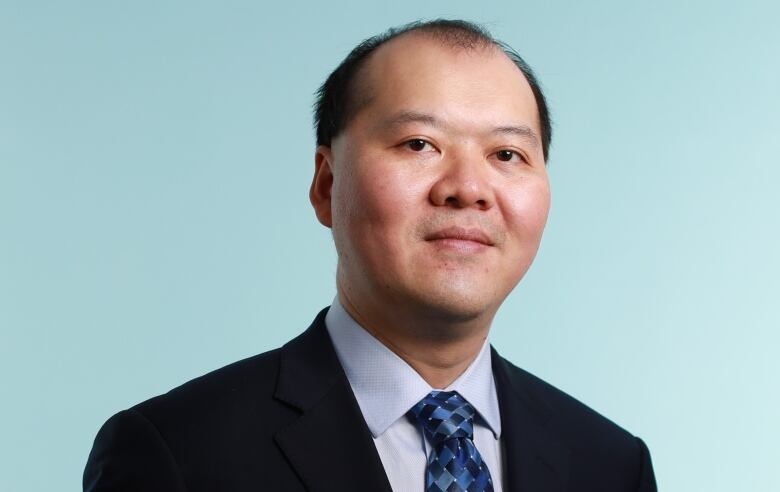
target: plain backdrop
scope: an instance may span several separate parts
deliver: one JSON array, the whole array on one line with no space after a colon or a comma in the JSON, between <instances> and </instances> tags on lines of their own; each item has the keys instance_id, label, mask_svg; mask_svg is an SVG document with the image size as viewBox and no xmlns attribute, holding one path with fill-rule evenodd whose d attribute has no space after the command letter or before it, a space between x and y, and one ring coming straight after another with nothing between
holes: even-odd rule
<instances>
[{"instance_id":1,"label":"plain backdrop","mask_svg":"<svg viewBox=\"0 0 780 492\"><path fill-rule=\"evenodd\" d=\"M52 2L0 0L0 491L79 490L83 467L98 428L111 414L225 364L277 347L302 331L334 295L335 253L328 230L318 225L307 199L315 146L310 116L314 90L357 42L388 27L417 19L462 18L480 22L519 51L537 72L553 110L554 135L549 168L554 202L538 259L496 317L490 339L502 355L587 403L649 443L661 491L780 491L779 356L780 198L780 37L776 2L651 1L371 2L100 1Z\"/></svg>"}]
</instances>

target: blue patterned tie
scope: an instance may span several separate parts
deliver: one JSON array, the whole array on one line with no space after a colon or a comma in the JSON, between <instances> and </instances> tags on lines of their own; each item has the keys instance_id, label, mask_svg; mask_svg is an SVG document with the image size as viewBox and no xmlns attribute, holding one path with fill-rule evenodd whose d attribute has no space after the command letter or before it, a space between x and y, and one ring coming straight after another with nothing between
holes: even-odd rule
<instances>
[{"instance_id":1,"label":"blue patterned tie","mask_svg":"<svg viewBox=\"0 0 780 492\"><path fill-rule=\"evenodd\" d=\"M456 392L432 391L409 411L410 415L420 423L433 448L428 459L426 474L426 492L493 492L492 480L488 469L473 443L473 419L476 411L465 399Z\"/></svg>"}]
</instances>

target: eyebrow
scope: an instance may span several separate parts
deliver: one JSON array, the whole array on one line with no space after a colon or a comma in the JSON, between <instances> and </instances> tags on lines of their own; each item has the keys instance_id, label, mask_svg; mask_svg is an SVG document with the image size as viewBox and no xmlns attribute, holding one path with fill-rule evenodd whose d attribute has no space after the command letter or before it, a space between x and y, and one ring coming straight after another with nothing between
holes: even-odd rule
<instances>
[{"instance_id":1,"label":"eyebrow","mask_svg":"<svg viewBox=\"0 0 780 492\"><path fill-rule=\"evenodd\" d=\"M511 125L509 126L503 126L495 128L491 133L493 133L519 136L525 138L535 146L538 146L539 139L534 131L529 127L525 125Z\"/></svg>"},{"instance_id":2,"label":"eyebrow","mask_svg":"<svg viewBox=\"0 0 780 492\"><path fill-rule=\"evenodd\" d=\"M448 126L445 122L428 113L406 110L399 112L388 118L381 121L378 126L382 128L397 127L409 123L421 123L438 129L445 128ZM539 146L539 140L537 134L527 125L518 124L516 125L505 125L494 128L488 132L492 134L515 135L523 138L527 140L535 146Z\"/></svg>"}]
</instances>

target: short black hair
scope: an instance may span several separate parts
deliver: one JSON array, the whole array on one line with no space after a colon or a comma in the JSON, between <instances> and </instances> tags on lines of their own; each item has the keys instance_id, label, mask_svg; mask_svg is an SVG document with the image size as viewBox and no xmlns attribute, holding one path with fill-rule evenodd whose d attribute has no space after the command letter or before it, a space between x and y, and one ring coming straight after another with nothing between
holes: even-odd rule
<instances>
[{"instance_id":1,"label":"short black hair","mask_svg":"<svg viewBox=\"0 0 780 492\"><path fill-rule=\"evenodd\" d=\"M356 100L354 83L356 75L371 54L381 45L403 34L416 32L430 36L446 45L458 48L469 49L488 46L495 46L502 50L520 70L531 87L537 105L544 159L547 160L552 133L550 116L545 97L531 68L518 53L505 43L496 39L484 28L474 23L462 20L437 19L430 21L417 21L399 27L391 28L383 33L369 38L357 45L328 77L315 94L314 116L317 144L330 146L332 141L347 125L350 120L360 108Z\"/></svg>"}]
</instances>

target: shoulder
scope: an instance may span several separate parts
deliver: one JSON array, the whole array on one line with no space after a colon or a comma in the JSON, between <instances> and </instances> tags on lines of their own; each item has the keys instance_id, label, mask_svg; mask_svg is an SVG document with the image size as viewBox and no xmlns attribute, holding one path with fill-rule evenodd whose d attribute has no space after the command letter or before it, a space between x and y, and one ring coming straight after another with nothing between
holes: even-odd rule
<instances>
[{"instance_id":1,"label":"shoulder","mask_svg":"<svg viewBox=\"0 0 780 492\"><path fill-rule=\"evenodd\" d=\"M521 369L505 359L498 357L498 365L507 377L503 379L525 403L547 431L563 444L570 454L572 462L572 477L585 483L599 483L605 486L608 477L620 477L618 470L626 471L626 481L639 484L639 490L656 490L649 451L642 440L618 424L569 394L525 370Z\"/></svg>"},{"instance_id":2,"label":"shoulder","mask_svg":"<svg viewBox=\"0 0 780 492\"><path fill-rule=\"evenodd\" d=\"M527 399L531 400L536 408L549 414L550 423L565 428L572 427L579 431L601 435L613 435L617 438L634 438L629 432L608 418L576 398L529 372L500 357L498 357L506 369L510 380L517 391L521 392Z\"/></svg>"},{"instance_id":3,"label":"shoulder","mask_svg":"<svg viewBox=\"0 0 780 492\"><path fill-rule=\"evenodd\" d=\"M275 349L230 364L193 379L172 389L166 393L149 399L134 406L133 409L142 413L155 412L163 407L171 405L175 406L182 405L191 409L200 404L207 404L207 406L219 406L243 398L257 398L263 396L268 397L272 396L279 365L279 349Z\"/></svg>"},{"instance_id":4,"label":"shoulder","mask_svg":"<svg viewBox=\"0 0 780 492\"><path fill-rule=\"evenodd\" d=\"M165 436L171 438L178 434L182 439L199 428L203 430L216 427L222 432L229 431L233 426L238 433L239 422L256 421L258 413L270 422L289 414L289 409L273 398L280 366L280 349L275 349L230 364L189 381L161 395L149 399L134 406L130 410L143 416L162 432L173 435Z\"/></svg>"},{"instance_id":5,"label":"shoulder","mask_svg":"<svg viewBox=\"0 0 780 492\"><path fill-rule=\"evenodd\" d=\"M252 463L265 462L271 467L281 467L284 461L274 448L273 437L277 430L290 424L298 415L297 411L274 397L280 362L280 349L275 349L228 365L185 383L164 394L149 399L114 415L102 426L97 435L84 472L84 488L91 491L116 490L108 486L113 483L138 484L133 490L184 490L184 483L193 481L197 477L210 477L213 469L222 469L229 476L238 477L252 469Z\"/></svg>"},{"instance_id":6,"label":"shoulder","mask_svg":"<svg viewBox=\"0 0 780 492\"><path fill-rule=\"evenodd\" d=\"M137 439L147 436L143 442L149 444L153 442L164 443L173 454L187 454L200 442L212 440L211 445L218 447L231 439L237 439L250 433L267 433L288 422L296 415L290 408L274 398L274 394L279 364L279 348L228 365L187 382L161 395L148 399L114 415L105 423L98 433L95 443L107 443L113 447L130 438Z\"/></svg>"},{"instance_id":7,"label":"shoulder","mask_svg":"<svg viewBox=\"0 0 780 492\"><path fill-rule=\"evenodd\" d=\"M281 399L276 397L281 378L283 353L301 352L303 359L322 352L327 339L323 322L327 307L319 313L308 329L283 346L230 364L189 381L165 393L137 404L128 409L134 417L142 417L162 435L166 442L188 443L195 436L209 435L228 438L234 434L248 435L249 431L265 434L285 425L298 416L300 412ZM288 377L297 375L298 365L285 371ZM305 350L296 349L303 345L307 346ZM120 412L119 416L129 414Z\"/></svg>"}]
</instances>

